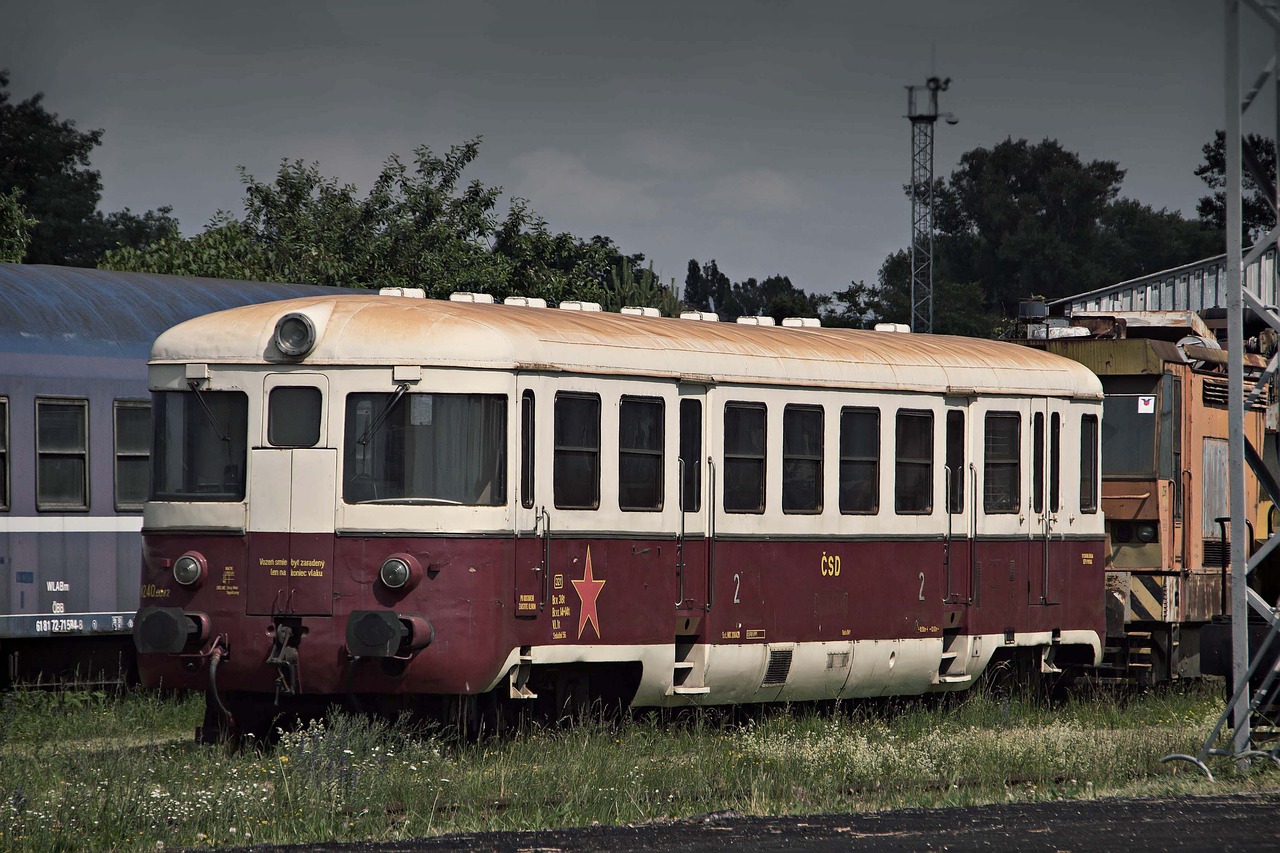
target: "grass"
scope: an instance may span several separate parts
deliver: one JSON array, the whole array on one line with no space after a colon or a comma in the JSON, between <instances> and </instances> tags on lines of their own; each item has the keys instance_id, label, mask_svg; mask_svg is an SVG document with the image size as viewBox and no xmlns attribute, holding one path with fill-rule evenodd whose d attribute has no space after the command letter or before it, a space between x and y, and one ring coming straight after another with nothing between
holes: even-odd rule
<instances>
[{"instance_id":1,"label":"grass","mask_svg":"<svg viewBox=\"0 0 1280 853\"><path fill-rule=\"evenodd\" d=\"M1196 752L1221 708L1220 696L1205 689L1159 692L1127 701L1105 696L1051 708L1028 698L999 699L980 693L943 703L915 701L827 708L780 709L732 727L715 714L695 715L675 725L654 713L616 724L590 721L554 729L536 728L500 741L461 744L432 731L411 732L377 720L338 714L285 734L273 749L228 750L194 745L191 734L203 713L202 697L165 698L141 692L119 697L79 692L15 691L0 697L0 848L40 850L123 849L397 839L447 832L629 823L730 809L749 814L808 813L1114 795L1209 793L1276 788L1280 775L1269 769L1235 777L1224 763L1214 767L1222 779L1212 784L1190 769L1158 764L1170 752Z\"/></svg>"}]
</instances>

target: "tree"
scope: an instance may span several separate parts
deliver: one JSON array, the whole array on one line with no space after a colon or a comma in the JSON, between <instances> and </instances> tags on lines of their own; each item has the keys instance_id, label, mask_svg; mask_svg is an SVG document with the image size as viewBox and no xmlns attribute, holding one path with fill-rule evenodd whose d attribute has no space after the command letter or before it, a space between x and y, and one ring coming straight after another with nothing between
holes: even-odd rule
<instances>
[{"instance_id":1,"label":"tree","mask_svg":"<svg viewBox=\"0 0 1280 853\"><path fill-rule=\"evenodd\" d=\"M1242 168L1242 214L1243 240L1247 245L1256 242L1276 223L1276 217L1267 198L1275 198L1276 172L1276 148L1274 140L1250 133L1243 142L1253 153L1266 181L1267 187L1260 186L1251 169ZM1218 231L1225 231L1225 196L1226 176L1225 131L1217 130L1213 141L1202 146L1204 161L1194 172L1214 192L1200 199L1197 209L1201 222ZM1218 254L1223 250L1221 245L1212 254Z\"/></svg>"},{"instance_id":2,"label":"tree","mask_svg":"<svg viewBox=\"0 0 1280 853\"><path fill-rule=\"evenodd\" d=\"M717 262L714 258L701 266L695 258L688 261L683 300L687 306L693 310L719 313L723 311L732 288L729 278L719 270Z\"/></svg>"},{"instance_id":3,"label":"tree","mask_svg":"<svg viewBox=\"0 0 1280 853\"><path fill-rule=\"evenodd\" d=\"M663 285L650 262L647 268L635 269L632 257L619 256L617 264L611 267L602 305L603 310L616 312L627 306L657 307L663 316L674 317L680 312L680 300L676 293L674 278L669 286Z\"/></svg>"},{"instance_id":4,"label":"tree","mask_svg":"<svg viewBox=\"0 0 1280 853\"><path fill-rule=\"evenodd\" d=\"M478 155L480 138L453 146L441 157L425 146L415 149L412 168L393 155L388 158L368 194L362 197L356 187L322 175L317 164L283 160L273 182L263 182L240 170L246 196L243 219L220 213L204 232L190 239L168 238L141 249L122 249L107 254L105 268L198 275L229 275L248 279L356 287L423 287L430 296L443 297L456 290L490 293L499 299L512 294L542 297L554 302L570 299L601 301L611 262L621 254L607 237L582 240L567 233L553 233L522 199L512 199L504 215L499 209L501 189L462 179L465 169Z\"/></svg>"},{"instance_id":5,"label":"tree","mask_svg":"<svg viewBox=\"0 0 1280 853\"><path fill-rule=\"evenodd\" d=\"M20 201L20 193L16 188L6 193L0 195L0 262L13 263L21 262L30 240L30 231L37 221L27 214Z\"/></svg>"},{"instance_id":6,"label":"tree","mask_svg":"<svg viewBox=\"0 0 1280 853\"><path fill-rule=\"evenodd\" d=\"M35 219L25 255L26 262L92 266L108 249L122 245L139 246L176 232L177 222L170 216L172 208L164 207L138 215L126 210L104 216L97 208L102 192L100 173L90 168L89 155L101 142L103 130L78 131L73 121L64 121L44 108L41 93L15 104L10 101L8 70L0 70L0 194L19 192L27 213Z\"/></svg>"}]
</instances>

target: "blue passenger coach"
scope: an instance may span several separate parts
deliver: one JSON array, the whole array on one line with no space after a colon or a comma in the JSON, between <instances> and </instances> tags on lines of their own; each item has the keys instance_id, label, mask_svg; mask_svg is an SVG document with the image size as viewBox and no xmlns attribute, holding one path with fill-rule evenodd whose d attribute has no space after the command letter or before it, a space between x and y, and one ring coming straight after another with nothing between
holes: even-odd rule
<instances>
[{"instance_id":1,"label":"blue passenger coach","mask_svg":"<svg viewBox=\"0 0 1280 853\"><path fill-rule=\"evenodd\" d=\"M132 668L131 622L138 605L142 507L149 491L150 405L146 362L153 341L165 329L198 315L242 305L313 294L330 288L125 273L53 266L0 264L0 657L0 684L21 679L111 675Z\"/></svg>"}]
</instances>

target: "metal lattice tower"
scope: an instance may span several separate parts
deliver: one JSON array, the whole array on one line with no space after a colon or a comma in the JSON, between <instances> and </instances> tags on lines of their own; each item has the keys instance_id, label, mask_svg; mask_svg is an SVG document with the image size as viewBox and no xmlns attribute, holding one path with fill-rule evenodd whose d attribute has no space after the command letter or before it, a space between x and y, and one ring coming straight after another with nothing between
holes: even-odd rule
<instances>
[{"instance_id":1,"label":"metal lattice tower","mask_svg":"<svg viewBox=\"0 0 1280 853\"><path fill-rule=\"evenodd\" d=\"M924 87L908 86L908 117L912 130L911 212L912 228L911 255L911 332L933 332L934 190L934 127L938 118L938 92L948 90L950 78L940 79L935 76L929 78ZM923 88L928 92L927 105L918 109L917 90ZM941 115L951 125L958 121L951 113Z\"/></svg>"}]
</instances>

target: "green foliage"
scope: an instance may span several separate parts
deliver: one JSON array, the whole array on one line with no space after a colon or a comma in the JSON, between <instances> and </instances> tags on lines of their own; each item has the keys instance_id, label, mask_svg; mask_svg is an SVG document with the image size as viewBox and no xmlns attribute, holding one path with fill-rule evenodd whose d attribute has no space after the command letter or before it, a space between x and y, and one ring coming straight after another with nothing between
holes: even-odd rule
<instances>
[{"instance_id":1,"label":"green foliage","mask_svg":"<svg viewBox=\"0 0 1280 853\"><path fill-rule=\"evenodd\" d=\"M771 316L778 322L787 317L817 317L822 300L809 295L792 283L789 277L775 274L759 281L752 276L741 282L730 282L729 277L719 270L716 260L700 265L696 259L690 259L685 281L684 300L689 307L703 311L715 311L723 321L733 321L742 316Z\"/></svg>"},{"instance_id":2,"label":"green foliage","mask_svg":"<svg viewBox=\"0 0 1280 853\"><path fill-rule=\"evenodd\" d=\"M28 215L20 201L21 191L15 188L6 193L0 193L0 262L13 263L20 263L25 255L30 239L30 231L37 223L36 219Z\"/></svg>"},{"instance_id":3,"label":"green foliage","mask_svg":"<svg viewBox=\"0 0 1280 853\"><path fill-rule=\"evenodd\" d=\"M657 307L665 318L677 316L680 312L680 300L676 294L674 279L669 286L663 285L650 262L647 268L635 269L631 258L619 257L617 264L611 266L602 304L603 310L615 312L626 306Z\"/></svg>"},{"instance_id":4,"label":"green foliage","mask_svg":"<svg viewBox=\"0 0 1280 853\"><path fill-rule=\"evenodd\" d=\"M0 70L0 194L19 193L27 213L34 217L25 254L25 262L93 266L107 250L120 246L144 246L177 230L177 222L170 216L172 209L165 206L138 216L127 209L106 215L97 210L102 190L100 173L90 168L90 154L101 142L102 130L78 131L73 121L64 121L44 108L41 93L15 104L10 101L8 70Z\"/></svg>"},{"instance_id":5,"label":"green foliage","mask_svg":"<svg viewBox=\"0 0 1280 853\"><path fill-rule=\"evenodd\" d=\"M1275 198L1276 176L1276 146L1274 140L1257 134L1248 134L1243 142L1255 155L1266 185L1260 185L1247 165L1242 164L1242 241L1247 244L1256 243L1276 222L1276 217L1268 198ZM1220 232L1225 231L1225 196L1226 176L1225 131L1217 130L1213 141L1202 146L1204 161L1194 172L1213 192L1199 200L1197 209L1201 222L1210 228ZM1213 254L1222 253L1223 247L1221 239Z\"/></svg>"},{"instance_id":6,"label":"green foliage","mask_svg":"<svg viewBox=\"0 0 1280 853\"><path fill-rule=\"evenodd\" d=\"M485 292L499 299L514 294L543 297L554 303L567 299L600 300L616 247L603 236L584 241L566 233L553 233L522 199L513 199L504 215L499 210L500 189L463 179L463 171L479 155L479 138L452 147L441 157L425 146L415 149L412 166L391 155L367 195L361 196L357 188L321 174L318 165L285 160L271 182L260 181L241 169L246 208L242 220L221 213L204 232L189 239L171 237L139 250L124 249L107 254L104 268L351 287L423 287L431 297L445 297L453 291Z\"/></svg>"}]
</instances>

